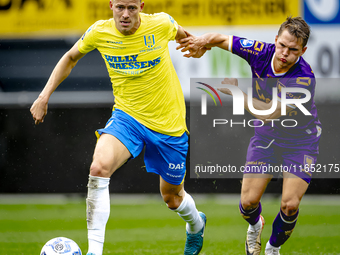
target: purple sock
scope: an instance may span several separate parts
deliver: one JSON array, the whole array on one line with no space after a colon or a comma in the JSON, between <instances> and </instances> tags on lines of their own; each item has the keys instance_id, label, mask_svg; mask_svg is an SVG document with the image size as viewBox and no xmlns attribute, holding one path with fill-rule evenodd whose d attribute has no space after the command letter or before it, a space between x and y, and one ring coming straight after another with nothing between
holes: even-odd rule
<instances>
[{"instance_id":1,"label":"purple sock","mask_svg":"<svg viewBox=\"0 0 340 255\"><path fill-rule=\"evenodd\" d=\"M293 230L296 224L297 218L299 213L299 209L293 216L288 216L283 213L281 209L280 211L273 222L272 229L272 234L269 241L272 246L277 247L278 247L285 243L292 233Z\"/></svg>"},{"instance_id":2,"label":"purple sock","mask_svg":"<svg viewBox=\"0 0 340 255\"><path fill-rule=\"evenodd\" d=\"M242 216L249 224L254 225L259 221L262 210L261 202L259 202L259 204L256 208L251 210L247 210L243 209L243 208L240 201L239 205L239 209Z\"/></svg>"}]
</instances>

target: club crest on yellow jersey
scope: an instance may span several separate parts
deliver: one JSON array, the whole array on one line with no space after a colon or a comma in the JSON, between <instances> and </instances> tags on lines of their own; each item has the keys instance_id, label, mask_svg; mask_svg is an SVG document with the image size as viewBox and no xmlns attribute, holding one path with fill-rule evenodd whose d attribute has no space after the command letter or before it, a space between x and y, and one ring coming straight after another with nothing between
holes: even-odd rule
<instances>
[{"instance_id":1,"label":"club crest on yellow jersey","mask_svg":"<svg viewBox=\"0 0 340 255\"><path fill-rule=\"evenodd\" d=\"M145 47L146 45L149 49L150 48L154 47L155 43L155 38L153 34L149 35L145 35L144 37L144 41Z\"/></svg>"}]
</instances>

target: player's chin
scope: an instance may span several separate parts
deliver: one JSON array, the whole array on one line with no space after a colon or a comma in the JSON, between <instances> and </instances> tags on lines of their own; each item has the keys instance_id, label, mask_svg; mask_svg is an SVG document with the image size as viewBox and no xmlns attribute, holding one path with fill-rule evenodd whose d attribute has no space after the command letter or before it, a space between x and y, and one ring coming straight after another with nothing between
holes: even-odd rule
<instances>
[{"instance_id":1,"label":"player's chin","mask_svg":"<svg viewBox=\"0 0 340 255\"><path fill-rule=\"evenodd\" d=\"M131 27L130 29L130 24L120 24L120 26L121 30L126 32L130 31Z\"/></svg>"}]
</instances>

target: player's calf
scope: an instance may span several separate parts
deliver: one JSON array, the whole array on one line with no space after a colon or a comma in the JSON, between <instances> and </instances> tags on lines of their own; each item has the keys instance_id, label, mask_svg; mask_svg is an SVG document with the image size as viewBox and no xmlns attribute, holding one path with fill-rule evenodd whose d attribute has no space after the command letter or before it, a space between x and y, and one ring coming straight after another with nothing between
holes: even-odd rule
<instances>
[{"instance_id":1,"label":"player's calf","mask_svg":"<svg viewBox=\"0 0 340 255\"><path fill-rule=\"evenodd\" d=\"M110 212L109 184L110 178L97 177L93 176L89 176L88 188L88 192L86 201L87 207L87 221L88 235L89 247L88 251L90 254L102 255L105 233L106 224L108 220Z\"/></svg>"},{"instance_id":2,"label":"player's calf","mask_svg":"<svg viewBox=\"0 0 340 255\"><path fill-rule=\"evenodd\" d=\"M279 247L286 242L291 235L293 231L296 224L299 212L300 211L295 212L297 213L291 216L287 216L282 210L280 210L273 223L272 234L269 241L270 245L274 247Z\"/></svg>"},{"instance_id":3,"label":"player's calf","mask_svg":"<svg viewBox=\"0 0 340 255\"><path fill-rule=\"evenodd\" d=\"M256 207L249 210L244 209L243 205L240 201L239 205L239 209L242 216L249 224L247 232L246 240L245 245L245 250L247 255L259 255L261 251L261 236L263 228L265 223L264 218L260 215L262 211L262 207L260 201Z\"/></svg>"}]
</instances>

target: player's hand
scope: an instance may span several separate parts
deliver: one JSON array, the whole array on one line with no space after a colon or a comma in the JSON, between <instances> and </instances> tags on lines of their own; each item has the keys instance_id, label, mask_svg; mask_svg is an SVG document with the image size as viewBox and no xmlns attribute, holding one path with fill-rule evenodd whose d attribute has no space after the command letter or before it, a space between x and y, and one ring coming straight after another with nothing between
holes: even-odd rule
<instances>
[{"instance_id":1,"label":"player's hand","mask_svg":"<svg viewBox=\"0 0 340 255\"><path fill-rule=\"evenodd\" d=\"M224 84L233 85L237 87L238 87L238 80L235 78L224 78L224 80L220 83ZM227 88L219 88L217 89L223 93L230 95L232 95L231 91Z\"/></svg>"},{"instance_id":2,"label":"player's hand","mask_svg":"<svg viewBox=\"0 0 340 255\"><path fill-rule=\"evenodd\" d=\"M177 50L181 49L181 52L185 52L190 51L182 56L189 58L191 57L195 58L199 58L204 55L206 51L212 49L204 46L207 44L206 41L203 37L198 37L193 35L186 31L185 32L188 36L177 41L180 45L176 48Z\"/></svg>"},{"instance_id":3,"label":"player's hand","mask_svg":"<svg viewBox=\"0 0 340 255\"><path fill-rule=\"evenodd\" d=\"M30 110L31 113L35 122L35 125L38 125L39 123L43 123L45 117L47 113L48 106L48 102L41 97L39 96L34 102L31 107Z\"/></svg>"}]
</instances>

